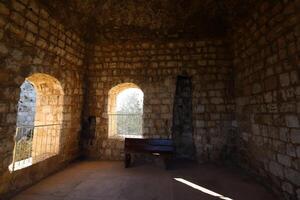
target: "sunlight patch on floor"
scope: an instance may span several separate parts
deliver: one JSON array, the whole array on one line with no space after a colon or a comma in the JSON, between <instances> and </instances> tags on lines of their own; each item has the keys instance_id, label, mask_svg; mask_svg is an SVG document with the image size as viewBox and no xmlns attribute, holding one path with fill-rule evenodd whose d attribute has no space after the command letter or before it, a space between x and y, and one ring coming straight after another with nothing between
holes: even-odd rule
<instances>
[{"instance_id":1,"label":"sunlight patch on floor","mask_svg":"<svg viewBox=\"0 0 300 200\"><path fill-rule=\"evenodd\" d=\"M217 193L205 188L193 183L182 178L173 178L177 181L187 185L202 192L221 199L226 200L234 200L230 198L229 198Z\"/></svg>"}]
</instances>

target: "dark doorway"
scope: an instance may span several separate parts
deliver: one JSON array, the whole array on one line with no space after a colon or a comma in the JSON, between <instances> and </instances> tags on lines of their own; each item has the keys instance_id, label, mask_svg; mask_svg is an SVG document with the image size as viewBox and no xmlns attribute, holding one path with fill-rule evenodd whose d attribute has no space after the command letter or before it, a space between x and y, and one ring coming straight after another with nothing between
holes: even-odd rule
<instances>
[{"instance_id":1,"label":"dark doorway","mask_svg":"<svg viewBox=\"0 0 300 200\"><path fill-rule=\"evenodd\" d=\"M176 157L182 159L187 159L194 160L195 156L195 150L193 138L193 133L192 110L192 81L190 77L184 76L178 76L177 78L175 95L173 111L173 123L172 134L174 142L176 146Z\"/></svg>"}]
</instances>

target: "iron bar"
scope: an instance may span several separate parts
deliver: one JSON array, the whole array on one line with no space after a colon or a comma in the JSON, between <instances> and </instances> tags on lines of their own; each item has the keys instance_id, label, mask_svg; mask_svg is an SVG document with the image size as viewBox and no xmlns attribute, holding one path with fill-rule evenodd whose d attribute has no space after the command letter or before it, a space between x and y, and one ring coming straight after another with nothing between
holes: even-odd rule
<instances>
[{"instance_id":1,"label":"iron bar","mask_svg":"<svg viewBox=\"0 0 300 200\"><path fill-rule=\"evenodd\" d=\"M143 127L143 114L139 113L138 114L134 113L127 113L129 114L123 113L110 113L108 114L109 120L108 119L109 125L109 135L112 136L140 136L142 135Z\"/></svg>"},{"instance_id":2,"label":"iron bar","mask_svg":"<svg viewBox=\"0 0 300 200\"><path fill-rule=\"evenodd\" d=\"M57 154L59 146L59 138L62 124L48 124L46 125L35 125L37 126L29 125L18 125L16 129L15 144L13 154L13 161L9 168L12 172L13 171L27 167L35 163L40 162Z\"/></svg>"}]
</instances>

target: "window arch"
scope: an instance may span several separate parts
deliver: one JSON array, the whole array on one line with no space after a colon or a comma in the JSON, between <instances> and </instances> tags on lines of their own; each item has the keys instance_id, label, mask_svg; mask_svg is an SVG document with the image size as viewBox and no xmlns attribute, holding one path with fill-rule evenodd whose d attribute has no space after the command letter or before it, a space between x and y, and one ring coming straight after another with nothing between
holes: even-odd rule
<instances>
[{"instance_id":1,"label":"window arch","mask_svg":"<svg viewBox=\"0 0 300 200\"><path fill-rule=\"evenodd\" d=\"M108 100L108 137L142 137L143 129L143 101L144 95L141 89L136 85L132 83L124 83L118 85L114 87L109 91Z\"/></svg>"},{"instance_id":2,"label":"window arch","mask_svg":"<svg viewBox=\"0 0 300 200\"><path fill-rule=\"evenodd\" d=\"M58 154L59 153L61 128L63 119L63 109L64 93L60 83L57 79L46 74L36 73L26 78L20 88L20 98L18 104L18 108L14 151L13 158L13 162L8 168L13 171L27 167L33 164L44 160Z\"/></svg>"}]
</instances>

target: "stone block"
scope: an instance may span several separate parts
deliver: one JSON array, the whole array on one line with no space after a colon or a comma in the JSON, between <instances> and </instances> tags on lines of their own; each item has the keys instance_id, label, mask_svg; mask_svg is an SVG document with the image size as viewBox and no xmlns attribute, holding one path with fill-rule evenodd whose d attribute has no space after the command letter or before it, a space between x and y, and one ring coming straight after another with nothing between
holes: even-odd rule
<instances>
[{"instance_id":1,"label":"stone block","mask_svg":"<svg viewBox=\"0 0 300 200\"><path fill-rule=\"evenodd\" d=\"M213 104L222 104L224 102L222 98L219 98L215 97L210 99L212 100L210 102Z\"/></svg>"},{"instance_id":2,"label":"stone block","mask_svg":"<svg viewBox=\"0 0 300 200\"><path fill-rule=\"evenodd\" d=\"M29 4L28 8L32 11L37 14L39 14L39 11L40 9L37 3L36 2L31 0L30 2L29 0Z\"/></svg>"},{"instance_id":3,"label":"stone block","mask_svg":"<svg viewBox=\"0 0 300 200\"><path fill-rule=\"evenodd\" d=\"M292 128L298 128L299 126L299 120L297 115L286 115L285 118L286 123L287 127Z\"/></svg>"},{"instance_id":4,"label":"stone block","mask_svg":"<svg viewBox=\"0 0 300 200\"><path fill-rule=\"evenodd\" d=\"M11 16L12 21L16 24L22 26L23 26L25 22L25 18L23 16L16 12L12 12L10 18Z\"/></svg>"},{"instance_id":5,"label":"stone block","mask_svg":"<svg viewBox=\"0 0 300 200\"><path fill-rule=\"evenodd\" d=\"M288 136L287 138L289 130L288 128L280 128L279 130L280 140L287 142L288 140Z\"/></svg>"},{"instance_id":6,"label":"stone block","mask_svg":"<svg viewBox=\"0 0 300 200\"><path fill-rule=\"evenodd\" d=\"M14 33L15 34L17 38L22 39L24 38L25 34L24 30L19 26L14 24L10 24L9 29L11 32L12 33Z\"/></svg>"},{"instance_id":7,"label":"stone block","mask_svg":"<svg viewBox=\"0 0 300 200\"><path fill-rule=\"evenodd\" d=\"M290 84L290 80L289 73L284 73L286 74L281 74L280 77L280 82L281 86L284 86L282 87L287 86Z\"/></svg>"},{"instance_id":8,"label":"stone block","mask_svg":"<svg viewBox=\"0 0 300 200\"><path fill-rule=\"evenodd\" d=\"M295 92L296 96L300 96L300 86L297 86Z\"/></svg>"},{"instance_id":9,"label":"stone block","mask_svg":"<svg viewBox=\"0 0 300 200\"><path fill-rule=\"evenodd\" d=\"M273 96L272 92L267 92L264 96L265 102L267 103L271 103L273 100Z\"/></svg>"},{"instance_id":10,"label":"stone block","mask_svg":"<svg viewBox=\"0 0 300 200\"><path fill-rule=\"evenodd\" d=\"M26 21L25 26L26 29L33 33L37 34L38 32L38 26L31 22L30 21Z\"/></svg>"},{"instance_id":11,"label":"stone block","mask_svg":"<svg viewBox=\"0 0 300 200\"><path fill-rule=\"evenodd\" d=\"M252 89L252 93L255 94L260 93L262 89L260 84L256 83L254 85L253 83Z\"/></svg>"},{"instance_id":12,"label":"stone block","mask_svg":"<svg viewBox=\"0 0 300 200\"><path fill-rule=\"evenodd\" d=\"M290 133L290 139L293 144L300 144L300 130L298 129L292 129Z\"/></svg>"},{"instance_id":13,"label":"stone block","mask_svg":"<svg viewBox=\"0 0 300 200\"><path fill-rule=\"evenodd\" d=\"M2 33L4 31L3 27L7 24L7 22L6 18L5 18L1 16L0 17L0 28L2 28ZM2 39L2 38L1 37L1 39Z\"/></svg>"},{"instance_id":14,"label":"stone block","mask_svg":"<svg viewBox=\"0 0 300 200\"><path fill-rule=\"evenodd\" d=\"M300 146L298 146L296 150L297 156L298 157L300 158Z\"/></svg>"},{"instance_id":15,"label":"stone block","mask_svg":"<svg viewBox=\"0 0 300 200\"><path fill-rule=\"evenodd\" d=\"M4 3L0 2L0 14L5 15L9 15L10 14L10 10L8 9Z\"/></svg>"},{"instance_id":16,"label":"stone block","mask_svg":"<svg viewBox=\"0 0 300 200\"><path fill-rule=\"evenodd\" d=\"M44 39L40 38L39 38L36 43L37 46L43 49L47 47L47 43Z\"/></svg>"},{"instance_id":17,"label":"stone block","mask_svg":"<svg viewBox=\"0 0 300 200\"><path fill-rule=\"evenodd\" d=\"M30 32L27 32L26 37L25 36L26 41L31 42L29 43L34 43L36 39L36 36Z\"/></svg>"},{"instance_id":18,"label":"stone block","mask_svg":"<svg viewBox=\"0 0 300 200\"><path fill-rule=\"evenodd\" d=\"M270 172L274 175L282 178L283 176L283 169L282 165L278 164L277 162L271 161L269 164L269 168Z\"/></svg>"},{"instance_id":19,"label":"stone block","mask_svg":"<svg viewBox=\"0 0 300 200\"><path fill-rule=\"evenodd\" d=\"M4 43L0 43L0 54L6 55L7 53L8 55L8 49Z\"/></svg>"},{"instance_id":20,"label":"stone block","mask_svg":"<svg viewBox=\"0 0 300 200\"><path fill-rule=\"evenodd\" d=\"M197 105L195 111L197 113L204 113L205 109L204 105Z\"/></svg>"},{"instance_id":21,"label":"stone block","mask_svg":"<svg viewBox=\"0 0 300 200\"><path fill-rule=\"evenodd\" d=\"M297 157L296 150L295 146L291 144L287 144L287 155L288 155L292 157Z\"/></svg>"},{"instance_id":22,"label":"stone block","mask_svg":"<svg viewBox=\"0 0 300 200\"><path fill-rule=\"evenodd\" d=\"M279 163L285 166L290 167L291 165L291 157L286 155L281 154L277 154L277 158Z\"/></svg>"},{"instance_id":23,"label":"stone block","mask_svg":"<svg viewBox=\"0 0 300 200\"><path fill-rule=\"evenodd\" d=\"M287 182L283 182L282 185L282 190L288 192L289 194L293 194L294 190L293 192L293 185Z\"/></svg>"},{"instance_id":24,"label":"stone block","mask_svg":"<svg viewBox=\"0 0 300 200\"><path fill-rule=\"evenodd\" d=\"M26 12L26 15L25 15L27 19L28 19L34 23L37 24L39 19L38 15L36 13L32 12Z\"/></svg>"},{"instance_id":25,"label":"stone block","mask_svg":"<svg viewBox=\"0 0 300 200\"><path fill-rule=\"evenodd\" d=\"M272 77L268 77L264 82L265 86L265 88L267 91L276 89L278 84L277 76L270 76Z\"/></svg>"},{"instance_id":26,"label":"stone block","mask_svg":"<svg viewBox=\"0 0 300 200\"><path fill-rule=\"evenodd\" d=\"M291 83L293 84L297 84L299 80L298 78L298 74L297 71L292 71L290 74L291 79Z\"/></svg>"},{"instance_id":27,"label":"stone block","mask_svg":"<svg viewBox=\"0 0 300 200\"><path fill-rule=\"evenodd\" d=\"M285 178L294 184L298 186L300 186L300 172L297 171L293 169L287 168L286 167L284 171L285 177Z\"/></svg>"},{"instance_id":28,"label":"stone block","mask_svg":"<svg viewBox=\"0 0 300 200\"><path fill-rule=\"evenodd\" d=\"M9 111L9 107L8 104L2 103L0 103L0 113L7 113Z\"/></svg>"},{"instance_id":29,"label":"stone block","mask_svg":"<svg viewBox=\"0 0 300 200\"><path fill-rule=\"evenodd\" d=\"M205 126L205 122L202 120L197 120L196 123L196 128L206 127Z\"/></svg>"},{"instance_id":30,"label":"stone block","mask_svg":"<svg viewBox=\"0 0 300 200\"><path fill-rule=\"evenodd\" d=\"M10 1L13 2L11 4L13 9L19 12L21 12L25 10L25 6L17 1L18 0L14 0Z\"/></svg>"},{"instance_id":31,"label":"stone block","mask_svg":"<svg viewBox=\"0 0 300 200\"><path fill-rule=\"evenodd\" d=\"M23 57L23 52L17 49L15 49L11 51L11 55L15 60L20 61Z\"/></svg>"}]
</instances>

